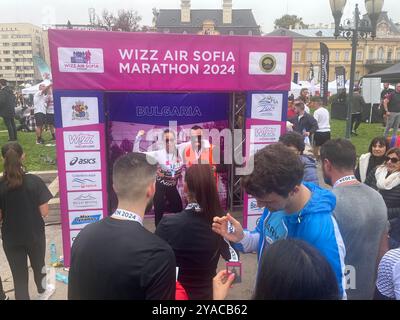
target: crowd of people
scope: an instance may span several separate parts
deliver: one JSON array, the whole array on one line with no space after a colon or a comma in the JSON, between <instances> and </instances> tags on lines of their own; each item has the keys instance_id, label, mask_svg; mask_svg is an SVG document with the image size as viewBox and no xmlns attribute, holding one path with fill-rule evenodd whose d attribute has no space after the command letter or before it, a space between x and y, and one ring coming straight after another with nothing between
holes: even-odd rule
<instances>
[{"instance_id":1,"label":"crowd of people","mask_svg":"<svg viewBox=\"0 0 400 320\"><path fill-rule=\"evenodd\" d=\"M51 140L55 141L54 114L54 106L52 88L52 84L40 84L39 89L35 94L31 95L31 99L27 99L19 92L15 92L8 84L7 80L4 79L0 79L0 115L3 119L5 125L7 129L9 137L9 141L18 141L17 132L21 131L29 132L36 131L36 144L45 144L42 135L44 130L49 130L52 136ZM15 120L19 120L19 125L16 125Z\"/></svg>"},{"instance_id":2,"label":"crowd of people","mask_svg":"<svg viewBox=\"0 0 400 320\"><path fill-rule=\"evenodd\" d=\"M254 230L245 230L240 222L222 209L218 194L212 145L203 136L203 128L195 126L191 128L191 142L178 145L175 132L166 129L162 135L164 147L156 151L140 152L140 142L145 133L141 131L136 135L134 151L117 158L112 171L112 186L117 198L116 208L105 218L84 228L76 238L72 247L67 298L75 300L110 299L133 300L225 300L232 284L243 275L234 269L216 270L221 256L228 264L240 265L239 254L257 253L258 263L252 300L340 300L400 299L400 148L391 148L387 137L377 137L372 140L367 154L362 155L357 163L356 149L349 140L331 139L329 113L318 96L307 101L307 94L303 92L302 96L289 101L294 115L290 120L293 130L282 135L277 143L264 147L252 156L254 170L241 178L241 188L256 200L263 213ZM24 152L17 142L8 142L1 150L4 161L4 171L0 183L0 219L2 223L3 247L13 275L16 299L29 299L27 257L30 259L39 296L46 299L55 290L46 284L45 263L45 237L43 219L47 214L51 194L39 177L25 173L23 166ZM153 234L143 226L144 215L154 206L156 213L156 229ZM176 187L178 179L183 179L185 207ZM174 214L164 216L165 202L172 202ZM43 87L37 98L44 102L45 91ZM325 185L318 178L318 165L321 169ZM0 298L6 298L0 280ZM314 150L306 152L307 144L313 144ZM313 115L306 111L306 106L315 111ZM386 95L383 101L395 101Z\"/></svg>"},{"instance_id":3,"label":"crowd of people","mask_svg":"<svg viewBox=\"0 0 400 320\"><path fill-rule=\"evenodd\" d=\"M242 186L246 192L256 198L258 206L266 209L255 230L244 230L239 221L229 214L225 215L219 204L212 167L206 164L194 165L189 168L185 177L185 194L189 203L182 212L161 218L154 235L142 226L144 214L154 196L157 166L148 162L145 154L133 153L121 157L114 165L113 181L119 204L113 215L84 229L76 239L72 249L69 291L69 299L179 299L177 288L184 289L186 299L225 299L236 275L225 270L217 273L217 264L220 256L229 261L236 252L250 253L257 252L259 260L253 299L390 299L399 298L398 268L399 260L396 224L400 216L389 208L382 188L375 190L355 178L356 158L355 148L349 141L341 139L329 140L321 146L320 161L325 182L332 187L332 191L304 181L304 167L300 153L284 144L288 139L284 135L281 142L264 148L254 155L254 172L242 178ZM396 149L387 150L383 167L389 167L391 174L400 175L400 168L391 167ZM114 279L114 267L118 266L118 278ZM296 133L288 133L287 136L303 137ZM371 145L379 143L376 138Z\"/></svg>"}]
</instances>

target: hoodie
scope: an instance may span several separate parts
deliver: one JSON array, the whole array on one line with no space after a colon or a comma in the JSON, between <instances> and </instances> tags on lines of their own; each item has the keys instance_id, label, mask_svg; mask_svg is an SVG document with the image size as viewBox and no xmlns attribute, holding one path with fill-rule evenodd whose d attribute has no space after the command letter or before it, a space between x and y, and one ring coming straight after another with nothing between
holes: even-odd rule
<instances>
[{"instance_id":1,"label":"hoodie","mask_svg":"<svg viewBox=\"0 0 400 320\"><path fill-rule=\"evenodd\" d=\"M344 270L345 246L337 224L332 214L336 206L336 200L335 196L331 191L323 189L311 183L303 183L312 193L311 199L301 211L293 214L288 214L283 211L279 211L272 213L265 209L261 218L254 231L244 231L245 235L242 241L235 245L235 248L243 252L257 252L259 261L264 249L276 241L281 239L292 238L302 240L315 247L327 260L331 266L335 274L338 284L340 294L343 298L347 298L343 288L345 287Z\"/></svg>"},{"instance_id":2,"label":"hoodie","mask_svg":"<svg viewBox=\"0 0 400 320\"><path fill-rule=\"evenodd\" d=\"M310 156L304 155L300 155L300 159L304 166L304 176L303 181L306 182L311 182L317 184L315 185L319 185L319 181L318 177L317 170L316 160Z\"/></svg>"}]
</instances>

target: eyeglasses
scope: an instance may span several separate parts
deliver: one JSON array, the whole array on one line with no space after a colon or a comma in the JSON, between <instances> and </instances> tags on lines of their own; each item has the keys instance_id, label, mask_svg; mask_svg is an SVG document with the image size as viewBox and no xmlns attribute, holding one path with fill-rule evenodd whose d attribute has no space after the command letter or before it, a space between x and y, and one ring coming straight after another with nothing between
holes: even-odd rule
<instances>
[{"instance_id":1,"label":"eyeglasses","mask_svg":"<svg viewBox=\"0 0 400 320\"><path fill-rule=\"evenodd\" d=\"M394 164L397 164L400 160L398 158L392 157L387 157L385 158L386 162L390 162Z\"/></svg>"},{"instance_id":2,"label":"eyeglasses","mask_svg":"<svg viewBox=\"0 0 400 320\"><path fill-rule=\"evenodd\" d=\"M166 143L173 142L171 143L175 142L175 139L167 139L169 138L165 139L165 140Z\"/></svg>"}]
</instances>

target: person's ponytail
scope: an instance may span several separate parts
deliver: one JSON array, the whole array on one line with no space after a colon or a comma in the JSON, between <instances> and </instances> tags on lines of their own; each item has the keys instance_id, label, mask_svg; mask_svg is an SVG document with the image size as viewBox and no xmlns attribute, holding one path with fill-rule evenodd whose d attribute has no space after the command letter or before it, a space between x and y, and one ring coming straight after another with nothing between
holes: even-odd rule
<instances>
[{"instance_id":1,"label":"person's ponytail","mask_svg":"<svg viewBox=\"0 0 400 320\"><path fill-rule=\"evenodd\" d=\"M22 158L23 152L22 148L18 143L14 142L10 142L3 146L1 150L2 155L4 159L3 181L6 181L6 184L9 189L15 189L21 186L23 183L24 172L22 162Z\"/></svg>"}]
</instances>

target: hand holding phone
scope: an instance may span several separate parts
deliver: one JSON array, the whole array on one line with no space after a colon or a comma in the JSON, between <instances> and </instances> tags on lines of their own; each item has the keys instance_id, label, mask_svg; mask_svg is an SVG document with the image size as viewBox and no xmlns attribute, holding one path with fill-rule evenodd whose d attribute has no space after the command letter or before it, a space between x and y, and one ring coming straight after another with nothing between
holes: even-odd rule
<instances>
[{"instance_id":1,"label":"hand holding phone","mask_svg":"<svg viewBox=\"0 0 400 320\"><path fill-rule=\"evenodd\" d=\"M229 273L233 273L235 274L235 278L233 282L233 284L241 283L242 275L242 267L241 262L226 262L226 270L229 275Z\"/></svg>"}]
</instances>

